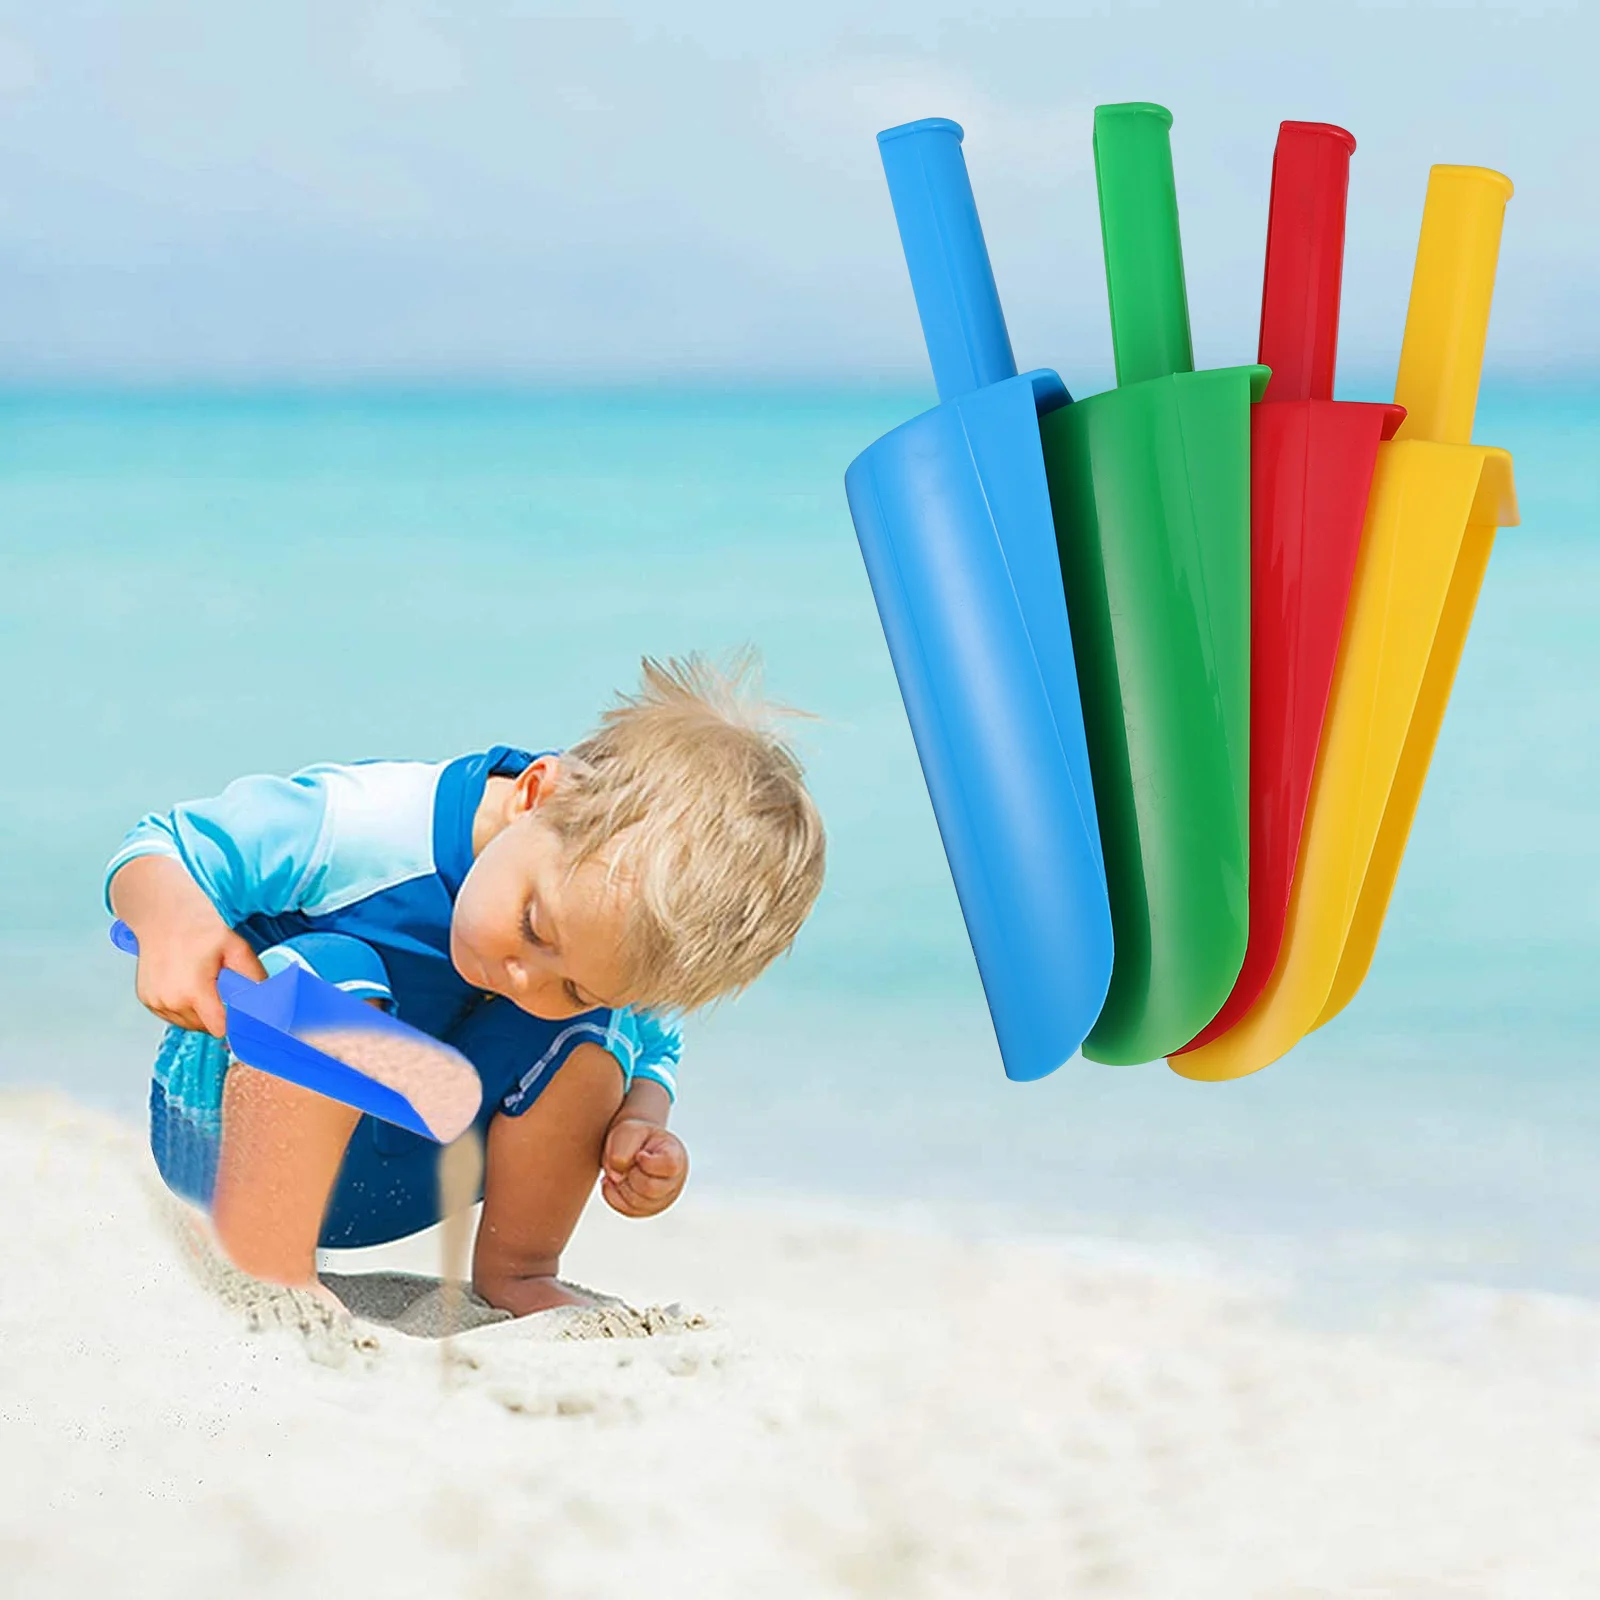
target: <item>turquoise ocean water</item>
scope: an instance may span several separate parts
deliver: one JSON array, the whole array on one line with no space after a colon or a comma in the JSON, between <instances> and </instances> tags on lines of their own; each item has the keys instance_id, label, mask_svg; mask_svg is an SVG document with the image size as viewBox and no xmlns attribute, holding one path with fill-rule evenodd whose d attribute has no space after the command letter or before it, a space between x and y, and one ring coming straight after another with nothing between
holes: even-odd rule
<instances>
[{"instance_id":1,"label":"turquoise ocean water","mask_svg":"<svg viewBox=\"0 0 1600 1600\"><path fill-rule=\"evenodd\" d=\"M1270 1070L1234 1085L1190 1085L1165 1070L1074 1064L1035 1086L1005 1081L843 499L842 471L855 452L929 401L915 392L0 396L0 1080L48 1084L137 1113L158 1025L133 1002L128 965L105 942L100 866L137 814L250 772L368 756L441 757L490 742L561 743L580 735L611 691L631 683L639 654L760 645L774 694L819 714L796 730L831 830L830 885L795 954L752 994L691 1027L679 1121L706 1187L913 1201L947 1215L1049 1230L1085 1225L1148 1239L1286 1241L1324 1263L1600 1291L1600 472L1600 390L1487 389L1476 436L1515 451L1524 525L1502 535L1375 971L1347 1013Z\"/></svg>"}]
</instances>

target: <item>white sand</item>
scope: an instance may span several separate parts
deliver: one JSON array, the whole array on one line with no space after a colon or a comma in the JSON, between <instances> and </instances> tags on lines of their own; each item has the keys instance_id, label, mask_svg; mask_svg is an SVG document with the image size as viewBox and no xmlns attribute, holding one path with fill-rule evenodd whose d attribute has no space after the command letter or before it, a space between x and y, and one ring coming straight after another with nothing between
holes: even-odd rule
<instances>
[{"instance_id":1,"label":"white sand","mask_svg":"<svg viewBox=\"0 0 1600 1600\"><path fill-rule=\"evenodd\" d=\"M1559 1597L1600 1595L1600 1307L1550 1298L1482 1296L1470 1322L1454 1309L1449 1354L1430 1354L1414 1325L1403 1343L1298 1330L1256 1292L1144 1263L1110 1247L970 1243L926 1231L696 1201L643 1225L594 1209L567 1260L573 1276L643 1304L681 1302L710 1318L667 1312L655 1337L562 1337L641 1331L647 1320L589 1312L490 1324L457 1339L447 1368L438 1343L356 1323L274 1292L221 1295L188 1265L163 1215L137 1135L57 1098L0 1097L0 1182L12 1231L0 1248L0 1591L35 1596L533 1597L1148 1596L1164 1600L1308 1596ZM419 1249L340 1256L338 1268L431 1269L433 1242Z\"/></svg>"}]
</instances>

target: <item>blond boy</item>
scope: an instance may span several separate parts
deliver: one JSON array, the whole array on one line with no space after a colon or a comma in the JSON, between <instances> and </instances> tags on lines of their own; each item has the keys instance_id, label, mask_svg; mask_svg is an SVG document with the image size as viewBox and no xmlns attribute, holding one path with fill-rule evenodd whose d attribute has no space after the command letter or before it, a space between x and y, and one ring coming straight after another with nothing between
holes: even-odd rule
<instances>
[{"instance_id":1,"label":"blond boy","mask_svg":"<svg viewBox=\"0 0 1600 1600\"><path fill-rule=\"evenodd\" d=\"M666 1126L676 1088L677 1016L748 984L792 943L821 886L824 831L797 764L741 684L696 659L644 666L642 688L607 711L598 730L567 752L538 754L503 746L440 764L397 761L315 766L288 778L241 778L216 797L143 818L107 868L107 904L139 937L138 997L168 1023L151 1086L151 1145L168 1186L209 1209L221 1244L239 1267L277 1283L314 1286L316 1248L384 1243L438 1220L437 1145L229 1059L215 978L224 966L256 979L296 962L462 1051L481 1077L486 1165L472 1284L486 1300L519 1316L571 1301L558 1262L599 1174L606 1201L627 1216L649 1216L672 1204L687 1178L687 1152Z\"/></svg>"}]
</instances>

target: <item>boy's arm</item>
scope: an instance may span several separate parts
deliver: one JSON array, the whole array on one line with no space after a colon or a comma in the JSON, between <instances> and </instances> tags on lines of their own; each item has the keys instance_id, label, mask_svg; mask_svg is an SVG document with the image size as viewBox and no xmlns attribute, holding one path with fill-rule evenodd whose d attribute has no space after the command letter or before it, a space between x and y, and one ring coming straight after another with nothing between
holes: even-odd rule
<instances>
[{"instance_id":1,"label":"boy's arm","mask_svg":"<svg viewBox=\"0 0 1600 1600\"><path fill-rule=\"evenodd\" d=\"M142 1003L170 1024L223 1037L225 1030L225 1013L215 982L223 966L256 980L266 976L251 946L231 929L183 864L165 854L147 854L127 861L112 877L108 896L112 911L132 929L140 943L135 992Z\"/></svg>"},{"instance_id":2,"label":"boy's arm","mask_svg":"<svg viewBox=\"0 0 1600 1600\"><path fill-rule=\"evenodd\" d=\"M497 1115L489 1123L483 1212L474 1250L473 1287L485 1300L518 1316L577 1302L575 1296L558 1283L559 1259L593 1190L604 1142L622 1098L616 1060L597 1043L577 1044L552 1081L530 1108L516 1116Z\"/></svg>"},{"instance_id":3,"label":"boy's arm","mask_svg":"<svg viewBox=\"0 0 1600 1600\"><path fill-rule=\"evenodd\" d=\"M558 1282L560 1257L593 1190L596 1171L611 1160L613 1144L633 1128L671 1142L679 1150L681 1172L688 1171L682 1147L662 1126L671 1101L659 1084L638 1083L623 1097L615 1058L597 1043L578 1044L551 1083L525 1113L494 1117L489 1124L483 1212L474 1250L473 1288L490 1303L520 1316L575 1302L575 1296ZM636 1150L619 1192L631 1196L633 1183L641 1181ZM633 1209L611 1202L629 1215L647 1215L671 1200ZM671 1190L673 1198L683 1182L681 1176Z\"/></svg>"},{"instance_id":4,"label":"boy's arm","mask_svg":"<svg viewBox=\"0 0 1600 1600\"><path fill-rule=\"evenodd\" d=\"M288 779L261 776L238 779L220 795L148 815L131 829L107 869L107 905L137 934L141 946L136 991L147 1006L169 1022L222 1036L225 1019L214 981L223 965L256 979L264 975L248 945L231 930L252 913L292 910L324 865L323 833L328 804L327 769L311 769Z\"/></svg>"},{"instance_id":5,"label":"boy's arm","mask_svg":"<svg viewBox=\"0 0 1600 1600\"><path fill-rule=\"evenodd\" d=\"M318 766L286 778L258 774L234 780L218 796L177 804L169 812L148 814L129 830L106 872L108 887L132 861L153 855L169 858L183 867L230 927L257 913L292 910L316 885L325 868L324 829L329 803L328 785L338 769Z\"/></svg>"},{"instance_id":6,"label":"boy's arm","mask_svg":"<svg viewBox=\"0 0 1600 1600\"><path fill-rule=\"evenodd\" d=\"M602 1173L602 1192L606 1202L623 1215L642 1217L656 1214L675 1202L687 1179L688 1156L681 1142L665 1129L675 1096L681 1037L677 1015L623 1007L613 1011L606 1045L623 1068L628 1087L624 1102L612 1120L605 1146Z\"/></svg>"}]
</instances>

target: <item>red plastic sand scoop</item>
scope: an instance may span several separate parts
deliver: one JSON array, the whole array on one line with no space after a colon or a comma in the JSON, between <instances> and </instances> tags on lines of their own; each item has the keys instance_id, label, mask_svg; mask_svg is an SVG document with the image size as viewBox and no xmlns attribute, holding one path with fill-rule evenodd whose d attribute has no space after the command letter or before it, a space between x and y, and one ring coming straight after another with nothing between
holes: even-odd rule
<instances>
[{"instance_id":1,"label":"red plastic sand scoop","mask_svg":"<svg viewBox=\"0 0 1600 1600\"><path fill-rule=\"evenodd\" d=\"M1333 401L1351 135L1332 124L1283 122L1273 166L1258 360L1273 372L1264 399L1251 410L1251 687L1249 933L1243 968L1223 1009L1186 1049L1216 1039L1251 1007L1272 974L1280 949L1296 859L1379 442L1392 436L1405 414L1397 405Z\"/></svg>"}]
</instances>

